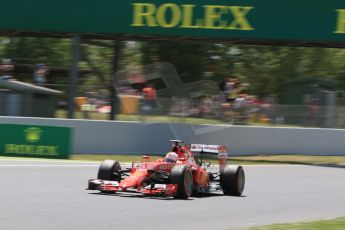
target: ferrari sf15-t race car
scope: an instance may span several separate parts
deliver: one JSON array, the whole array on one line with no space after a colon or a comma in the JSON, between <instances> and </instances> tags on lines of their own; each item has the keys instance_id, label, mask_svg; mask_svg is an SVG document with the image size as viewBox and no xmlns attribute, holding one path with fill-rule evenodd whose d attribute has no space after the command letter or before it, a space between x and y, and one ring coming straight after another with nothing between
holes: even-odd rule
<instances>
[{"instance_id":1,"label":"ferrari sf15-t race car","mask_svg":"<svg viewBox=\"0 0 345 230\"><path fill-rule=\"evenodd\" d=\"M172 140L173 146L172 150L166 156L155 161L151 161L149 156L143 156L143 161L136 165L132 161L132 166L125 168L121 167L119 162L111 160L106 160L100 165L97 179L89 179L88 184L88 190L98 190L105 193L130 192L137 192L149 195L159 195L170 196L182 199L188 199L192 194L209 193L215 191L222 191L226 195L240 196L243 192L245 184L245 174L242 166L230 165L227 164L227 147L223 145L216 145L194 144L181 146L182 141L176 140ZM203 154L218 154L219 164L216 170L212 169L211 164L206 164L202 162ZM199 154L199 159L195 156Z\"/></svg>"}]
</instances>

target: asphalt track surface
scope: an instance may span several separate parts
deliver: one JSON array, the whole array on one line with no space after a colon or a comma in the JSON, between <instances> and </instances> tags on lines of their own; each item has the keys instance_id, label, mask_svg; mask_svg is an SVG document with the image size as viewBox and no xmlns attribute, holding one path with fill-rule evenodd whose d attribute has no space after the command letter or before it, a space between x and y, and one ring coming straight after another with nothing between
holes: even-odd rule
<instances>
[{"instance_id":1,"label":"asphalt track surface","mask_svg":"<svg viewBox=\"0 0 345 230\"><path fill-rule=\"evenodd\" d=\"M146 197L131 194L117 195L104 195L97 192L85 190L88 179L96 176L98 167L96 163L40 161L8 160L0 160L0 230L48 230L130 229L237 229L274 223L285 222L307 221L345 216L345 168L306 166L246 166L246 188L242 197L230 197L219 194L182 200Z\"/></svg>"}]
</instances>

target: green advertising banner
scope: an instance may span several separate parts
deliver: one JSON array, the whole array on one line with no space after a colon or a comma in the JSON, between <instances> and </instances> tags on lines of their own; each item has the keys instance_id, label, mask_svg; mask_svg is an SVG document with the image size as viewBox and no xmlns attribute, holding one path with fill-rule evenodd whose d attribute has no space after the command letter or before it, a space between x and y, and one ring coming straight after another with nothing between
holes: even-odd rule
<instances>
[{"instance_id":1,"label":"green advertising banner","mask_svg":"<svg viewBox=\"0 0 345 230\"><path fill-rule=\"evenodd\" d=\"M66 159L69 157L71 150L71 144L72 132L71 128L61 127L42 126L30 125L14 125L0 124L0 156L5 156L37 157L47 158Z\"/></svg>"},{"instance_id":2,"label":"green advertising banner","mask_svg":"<svg viewBox=\"0 0 345 230\"><path fill-rule=\"evenodd\" d=\"M12 31L14 35L24 32L45 32L49 37L49 32L64 33L84 33L90 36L111 34L136 37L145 36L167 37L172 36L205 38L232 39L268 40L319 42L345 42L345 1L337 0L318 1L312 0L174 0L167 1L159 0L61 0L57 1L37 0L32 1L22 0L1 0L3 10L0 15L0 31Z\"/></svg>"}]
</instances>

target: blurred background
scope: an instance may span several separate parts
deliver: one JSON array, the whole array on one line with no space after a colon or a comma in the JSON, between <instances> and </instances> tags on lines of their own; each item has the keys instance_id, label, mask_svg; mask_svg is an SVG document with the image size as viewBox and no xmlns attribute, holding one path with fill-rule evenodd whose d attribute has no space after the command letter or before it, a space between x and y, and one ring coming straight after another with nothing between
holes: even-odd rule
<instances>
[{"instance_id":1,"label":"blurred background","mask_svg":"<svg viewBox=\"0 0 345 230\"><path fill-rule=\"evenodd\" d=\"M113 41L101 40L83 40L81 44L81 60L79 67L78 87L73 90L74 118L104 120L131 120L145 122L184 122L196 124L218 124L261 125L295 127L310 127L345 128L345 62L342 61L345 56L345 49L325 48L235 45L218 43L212 44L188 41L120 41L121 53L115 57ZM57 38L0 37L0 116L27 116L68 118L68 96L70 92L71 39ZM115 58L119 58L119 63L115 72L113 65ZM30 100L26 95L27 91L35 92Z\"/></svg>"}]
</instances>

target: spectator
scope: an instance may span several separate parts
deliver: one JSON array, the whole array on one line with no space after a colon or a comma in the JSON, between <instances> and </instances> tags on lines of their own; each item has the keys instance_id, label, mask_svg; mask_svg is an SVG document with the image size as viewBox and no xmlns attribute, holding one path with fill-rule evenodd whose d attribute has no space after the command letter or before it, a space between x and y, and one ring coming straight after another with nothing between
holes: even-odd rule
<instances>
[{"instance_id":1,"label":"spectator","mask_svg":"<svg viewBox=\"0 0 345 230\"><path fill-rule=\"evenodd\" d=\"M0 79L3 80L14 80L13 74L14 68L14 63L9 59L3 59L0 66Z\"/></svg>"},{"instance_id":2,"label":"spectator","mask_svg":"<svg viewBox=\"0 0 345 230\"><path fill-rule=\"evenodd\" d=\"M206 96L201 99L200 109L200 113L202 117L210 117L210 116L212 112L213 104L213 100L208 96Z\"/></svg>"},{"instance_id":3,"label":"spectator","mask_svg":"<svg viewBox=\"0 0 345 230\"><path fill-rule=\"evenodd\" d=\"M153 84L149 84L149 85L144 88L143 88L142 92L144 97L144 101L143 106L144 110L150 111L156 107L156 89L155 89Z\"/></svg>"},{"instance_id":4,"label":"spectator","mask_svg":"<svg viewBox=\"0 0 345 230\"><path fill-rule=\"evenodd\" d=\"M308 106L308 111L307 120L308 126L320 126L319 121L320 110L321 110L320 106L320 102L318 98L314 98L310 100L309 99Z\"/></svg>"},{"instance_id":5,"label":"spectator","mask_svg":"<svg viewBox=\"0 0 345 230\"><path fill-rule=\"evenodd\" d=\"M239 81L236 79L229 79L226 86L227 102L232 103L235 101L238 96L238 92L240 91L239 85Z\"/></svg>"},{"instance_id":6,"label":"spectator","mask_svg":"<svg viewBox=\"0 0 345 230\"><path fill-rule=\"evenodd\" d=\"M47 82L46 76L48 71L48 69L45 64L37 64L35 67L33 77L33 83L36 84L46 84Z\"/></svg>"},{"instance_id":7,"label":"spectator","mask_svg":"<svg viewBox=\"0 0 345 230\"><path fill-rule=\"evenodd\" d=\"M239 97L236 98L234 102L233 109L234 107L234 110L241 112L242 112L245 107L246 103L246 95L244 94L240 94Z\"/></svg>"}]
</instances>

